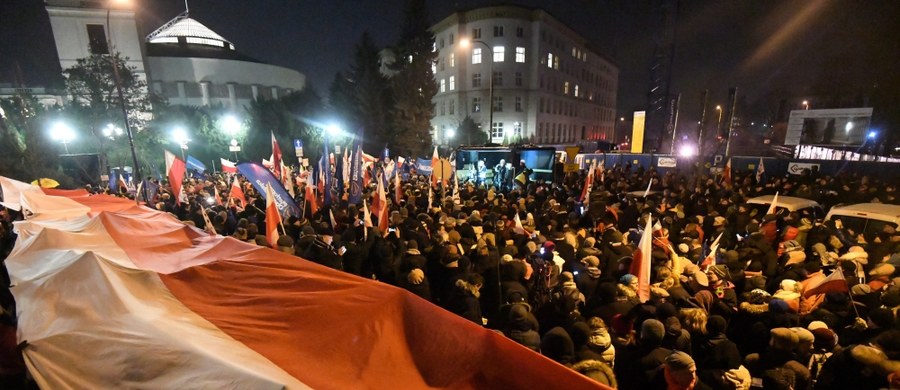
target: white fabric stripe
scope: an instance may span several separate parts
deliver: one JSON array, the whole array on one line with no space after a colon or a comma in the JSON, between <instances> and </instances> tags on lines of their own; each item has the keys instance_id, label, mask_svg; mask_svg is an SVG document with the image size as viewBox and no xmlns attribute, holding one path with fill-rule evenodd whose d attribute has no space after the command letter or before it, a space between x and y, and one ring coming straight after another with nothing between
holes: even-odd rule
<instances>
[{"instance_id":1,"label":"white fabric stripe","mask_svg":"<svg viewBox=\"0 0 900 390\"><path fill-rule=\"evenodd\" d=\"M309 388L260 354L235 340L189 309L169 292L156 272L138 269L115 243L99 219L67 213L68 222L42 219L19 221L17 227L22 234L6 263L15 286L12 290L18 304L19 340L29 342L23 353L30 371L42 388L64 389L69 388L251 388L256 389ZM71 200L40 194L37 204L46 205L51 209L67 208ZM66 200L54 205L55 198Z\"/></svg>"}]
</instances>

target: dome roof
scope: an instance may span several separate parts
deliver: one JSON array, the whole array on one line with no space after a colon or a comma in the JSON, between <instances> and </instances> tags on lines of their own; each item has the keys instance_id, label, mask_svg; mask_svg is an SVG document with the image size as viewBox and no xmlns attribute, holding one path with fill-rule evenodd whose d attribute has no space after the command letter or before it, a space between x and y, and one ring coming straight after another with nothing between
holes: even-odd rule
<instances>
[{"instance_id":1,"label":"dome roof","mask_svg":"<svg viewBox=\"0 0 900 390\"><path fill-rule=\"evenodd\" d=\"M147 36L145 40L149 43L172 43L176 44L182 42L189 44L203 45L224 48L230 50L234 50L234 45L224 38L201 23L189 17L185 14L182 14L168 22Z\"/></svg>"}]
</instances>

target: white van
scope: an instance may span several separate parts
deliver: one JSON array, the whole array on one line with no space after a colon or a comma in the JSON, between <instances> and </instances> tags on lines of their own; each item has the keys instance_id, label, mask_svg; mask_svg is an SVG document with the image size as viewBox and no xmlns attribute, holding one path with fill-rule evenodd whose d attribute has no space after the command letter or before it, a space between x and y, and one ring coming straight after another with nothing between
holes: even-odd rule
<instances>
[{"instance_id":1,"label":"white van","mask_svg":"<svg viewBox=\"0 0 900 390\"><path fill-rule=\"evenodd\" d=\"M826 217L826 220L840 220L842 225L854 231L863 233L867 236L875 235L883 230L886 225L892 226L896 229L900 223L900 205L885 204L879 203L862 203L860 204L844 205L832 207Z\"/></svg>"},{"instance_id":2,"label":"white van","mask_svg":"<svg viewBox=\"0 0 900 390\"><path fill-rule=\"evenodd\" d=\"M817 220L822 218L825 214L821 205L812 200L797 197L783 196L779 195L777 200L776 209L786 209L790 212L799 212L802 214L811 214ZM758 209L758 215L762 215L767 212L774 198L774 195L763 195L748 200L747 202L752 209Z\"/></svg>"}]
</instances>

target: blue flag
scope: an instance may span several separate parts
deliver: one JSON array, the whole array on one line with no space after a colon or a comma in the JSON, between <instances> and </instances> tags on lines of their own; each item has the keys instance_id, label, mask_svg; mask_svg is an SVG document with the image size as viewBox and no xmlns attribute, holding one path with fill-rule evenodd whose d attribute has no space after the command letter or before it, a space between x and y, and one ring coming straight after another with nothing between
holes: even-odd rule
<instances>
[{"instance_id":1,"label":"blue flag","mask_svg":"<svg viewBox=\"0 0 900 390\"><path fill-rule=\"evenodd\" d=\"M417 174L421 175L430 176L432 173L431 160L427 159L417 158L417 163L416 161L415 167Z\"/></svg>"},{"instance_id":2,"label":"blue flag","mask_svg":"<svg viewBox=\"0 0 900 390\"><path fill-rule=\"evenodd\" d=\"M330 162L330 157L328 141L328 137L324 137L323 144L323 152L324 163L322 167L324 170L324 175L325 179L324 184L324 194L323 205L330 205L332 202L331 192L332 184L332 176Z\"/></svg>"},{"instance_id":3,"label":"blue flag","mask_svg":"<svg viewBox=\"0 0 900 390\"><path fill-rule=\"evenodd\" d=\"M357 204L361 203L363 174L362 169L362 163L361 159L362 155L361 143L357 137L354 141L353 152L350 165L349 192L349 204Z\"/></svg>"},{"instance_id":4,"label":"blue flag","mask_svg":"<svg viewBox=\"0 0 900 390\"><path fill-rule=\"evenodd\" d=\"M186 163L187 169L191 169L201 173L205 172L206 168L204 164L200 161L194 157L188 154Z\"/></svg>"},{"instance_id":5,"label":"blue flag","mask_svg":"<svg viewBox=\"0 0 900 390\"><path fill-rule=\"evenodd\" d=\"M274 191L275 203L281 215L292 215L298 217L300 216L300 209L287 192L281 183L268 169L257 163L253 162L237 163L237 170L248 179L259 193L264 195L266 192L266 184L270 185Z\"/></svg>"},{"instance_id":6,"label":"blue flag","mask_svg":"<svg viewBox=\"0 0 900 390\"><path fill-rule=\"evenodd\" d=\"M343 159L338 146L335 155L335 164L336 186L339 199L342 198L345 188L344 168ZM348 152L345 149L344 153Z\"/></svg>"}]
</instances>

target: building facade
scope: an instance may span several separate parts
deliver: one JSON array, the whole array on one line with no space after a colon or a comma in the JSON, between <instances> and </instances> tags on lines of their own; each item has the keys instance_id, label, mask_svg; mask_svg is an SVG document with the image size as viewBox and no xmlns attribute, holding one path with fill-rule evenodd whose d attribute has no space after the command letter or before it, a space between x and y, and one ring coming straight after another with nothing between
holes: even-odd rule
<instances>
[{"instance_id":1,"label":"building facade","mask_svg":"<svg viewBox=\"0 0 900 390\"><path fill-rule=\"evenodd\" d=\"M432 120L435 142L448 145L454 133L466 116L470 116L480 128L489 133L489 140L494 143L520 143L555 144L612 140L614 130L618 69L614 63L593 49L584 38L544 11L513 6L497 6L457 12L432 26L438 58L434 71L439 90L434 98L435 115Z\"/></svg>"}]
</instances>

